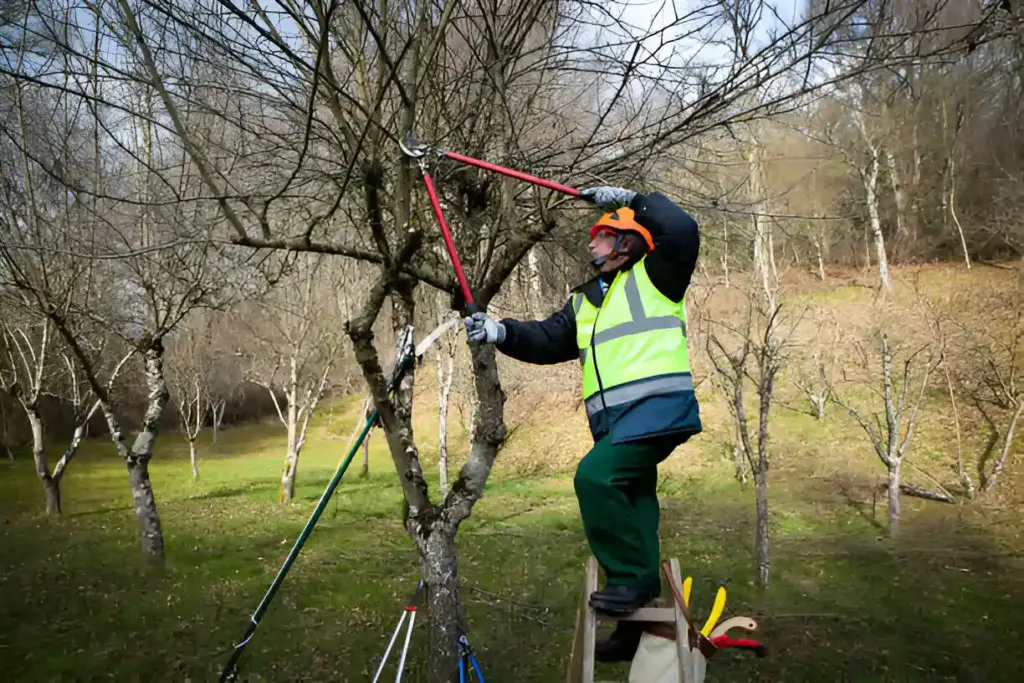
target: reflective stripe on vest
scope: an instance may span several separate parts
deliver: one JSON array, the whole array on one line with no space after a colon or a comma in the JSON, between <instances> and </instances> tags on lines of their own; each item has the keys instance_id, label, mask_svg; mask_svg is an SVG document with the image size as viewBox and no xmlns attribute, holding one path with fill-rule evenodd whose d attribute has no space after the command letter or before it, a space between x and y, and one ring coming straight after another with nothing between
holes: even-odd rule
<instances>
[{"instance_id":1,"label":"reflective stripe on vest","mask_svg":"<svg viewBox=\"0 0 1024 683\"><path fill-rule=\"evenodd\" d=\"M594 307L582 293L577 294L573 303L577 327L577 339L583 371L583 393L589 416L614 405L633 402L649 396L693 390L687 346L685 301L676 303L661 294L650 281L645 268L646 257L627 272L618 274L610 286L600 308ZM590 357L592 344L596 351L597 363Z\"/></svg>"},{"instance_id":2,"label":"reflective stripe on vest","mask_svg":"<svg viewBox=\"0 0 1024 683\"><path fill-rule=\"evenodd\" d=\"M594 414L601 410L633 402L646 397L655 395L694 390L692 375L671 375L669 376L657 377L638 383L606 389L604 393L595 395L585 401L588 415Z\"/></svg>"}]
</instances>

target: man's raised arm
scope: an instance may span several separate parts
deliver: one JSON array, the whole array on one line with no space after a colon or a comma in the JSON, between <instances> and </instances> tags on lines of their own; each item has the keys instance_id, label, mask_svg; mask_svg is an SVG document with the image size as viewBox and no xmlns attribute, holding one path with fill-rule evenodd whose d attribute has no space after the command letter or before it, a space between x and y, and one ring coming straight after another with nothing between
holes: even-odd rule
<instances>
[{"instance_id":1,"label":"man's raised arm","mask_svg":"<svg viewBox=\"0 0 1024 683\"><path fill-rule=\"evenodd\" d=\"M636 221L650 232L656 248L647 256L646 268L652 283L663 295L675 302L681 301L689 285L696 266L700 248L700 236L697 222L690 214L660 192L655 192L648 194L638 194L631 199L629 206L634 210Z\"/></svg>"}]
</instances>

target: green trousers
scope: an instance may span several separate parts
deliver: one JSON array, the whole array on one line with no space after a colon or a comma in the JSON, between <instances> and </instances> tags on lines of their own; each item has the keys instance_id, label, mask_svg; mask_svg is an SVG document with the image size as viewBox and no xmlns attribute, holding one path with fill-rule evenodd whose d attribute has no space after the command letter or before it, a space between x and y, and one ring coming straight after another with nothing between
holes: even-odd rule
<instances>
[{"instance_id":1,"label":"green trousers","mask_svg":"<svg viewBox=\"0 0 1024 683\"><path fill-rule=\"evenodd\" d=\"M606 436L597 442L578 464L574 480L574 485L586 535L592 552L605 572L608 585L630 585L649 589L655 595L660 595L660 554L659 533L660 511L656 493L658 464L668 457L680 442L679 438L659 439L638 443L613 445L610 437Z\"/></svg>"}]
</instances>

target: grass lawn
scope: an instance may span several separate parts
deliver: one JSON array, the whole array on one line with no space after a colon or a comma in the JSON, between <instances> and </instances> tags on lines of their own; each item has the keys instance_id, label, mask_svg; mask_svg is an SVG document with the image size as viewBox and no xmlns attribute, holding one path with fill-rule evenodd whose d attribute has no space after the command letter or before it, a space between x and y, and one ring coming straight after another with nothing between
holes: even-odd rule
<instances>
[{"instance_id":1,"label":"grass lawn","mask_svg":"<svg viewBox=\"0 0 1024 683\"><path fill-rule=\"evenodd\" d=\"M996 497L984 505L963 508L904 498L903 533L896 543L886 540L884 496L870 493L883 471L858 427L835 412L823 423L780 405L773 414L771 487L772 585L763 595L753 586L753 490L733 480L724 410L710 399L703 404L706 432L667 461L661 478L663 556L678 556L685 572L693 575L697 618L708 614L717 583L728 582L726 615L746 614L759 619L768 659L726 649L710 662L707 681L1024 681L1024 552L1018 463L1013 461ZM361 401L355 398L337 406L330 426L323 410L300 461L296 502L286 506L276 502L285 435L277 423L225 430L218 445L200 444L200 480L192 482L184 443L176 433L161 434L151 470L166 537L167 571L157 577L141 571L135 521L124 468L105 439L91 440L69 468L63 487L64 517L54 520L42 516L43 496L28 456L0 465L0 657L4 681L213 681L338 464ZM485 494L459 534L461 583L471 640L489 682L554 682L564 680L586 550L571 483L572 464L587 450L585 416L553 398L538 402L525 395L506 411L515 430L500 455ZM371 439L371 476L360 479L358 457L297 561L242 659L241 681L370 681L419 574L415 554L400 524L401 494L379 430ZM909 481L925 468L948 482L952 443L940 391L934 407L925 408L903 476ZM428 402L417 410L417 434L432 488L436 490L436 418ZM426 630L417 627L404 680L425 681ZM452 458L464 456L465 432L452 415ZM625 680L628 667L598 665L599 680ZM973 430L966 446L985 443L985 433Z\"/></svg>"}]
</instances>

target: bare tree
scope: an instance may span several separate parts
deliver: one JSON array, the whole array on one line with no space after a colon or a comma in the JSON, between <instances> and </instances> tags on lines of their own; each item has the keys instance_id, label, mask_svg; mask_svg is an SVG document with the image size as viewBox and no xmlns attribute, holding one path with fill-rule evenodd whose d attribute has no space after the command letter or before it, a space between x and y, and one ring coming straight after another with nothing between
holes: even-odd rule
<instances>
[{"instance_id":1,"label":"bare tree","mask_svg":"<svg viewBox=\"0 0 1024 683\"><path fill-rule=\"evenodd\" d=\"M949 328L955 327L955 315L954 308L958 297L946 295L935 301L921 295L919 290L918 295L931 329L933 341L938 348L938 362L942 367L952 413L955 439L955 473L967 499L973 499L977 491L973 479L964 467L964 449L961 413L957 398L957 389L954 378L958 365L955 360L951 364L951 356L955 357L957 350L954 337Z\"/></svg>"},{"instance_id":2,"label":"bare tree","mask_svg":"<svg viewBox=\"0 0 1024 683\"><path fill-rule=\"evenodd\" d=\"M207 338L206 350L204 356L206 360L205 391L208 405L204 407L204 413L208 415L212 429L212 444L216 445L220 429L229 404L243 397L242 391L244 366L241 358L235 355L236 348L230 343L234 340L221 328L231 322L230 314L225 313L209 318L210 334Z\"/></svg>"},{"instance_id":3,"label":"bare tree","mask_svg":"<svg viewBox=\"0 0 1024 683\"><path fill-rule=\"evenodd\" d=\"M879 173L879 158L881 154L880 145L869 132L862 112L856 111L854 117L865 147L864 160L857 167L864 189L864 199L868 214L870 230L875 245L876 259L881 286L886 289L892 289L884 235L881 224L877 186Z\"/></svg>"},{"instance_id":4,"label":"bare tree","mask_svg":"<svg viewBox=\"0 0 1024 683\"><path fill-rule=\"evenodd\" d=\"M44 489L47 515L61 515L61 482L68 466L77 453L87 426L99 405L88 386L83 387L74 363L53 338L51 321L29 310L24 312L20 325L11 320L4 321L1 330L7 357L0 361L0 388L6 391L21 405L28 420L32 436L32 451L36 472ZM41 405L43 395L50 395L64 402L69 408L75 426L68 445L51 471L47 460L46 431ZM111 369L107 386L110 387L134 351L130 351Z\"/></svg>"},{"instance_id":5,"label":"bare tree","mask_svg":"<svg viewBox=\"0 0 1024 683\"><path fill-rule=\"evenodd\" d=\"M993 490L1004 471L1013 451L1016 428L1024 411L1024 390L1020 370L1021 351L1024 346L1024 285L1019 273L1015 288L1008 302L1006 291L1001 291L990 300L983 320L977 316L976 302L972 302L963 316L951 317L950 322L960 334L952 345L958 359L949 382L951 387L955 383L959 392L965 396L988 424L992 434L988 448L978 459L977 466L980 479L980 493L984 494ZM998 446L998 456L992 459ZM966 315L970 316L971 322L966 322Z\"/></svg>"},{"instance_id":6,"label":"bare tree","mask_svg":"<svg viewBox=\"0 0 1024 683\"><path fill-rule=\"evenodd\" d=\"M20 403L28 419L33 439L33 454L37 475L44 488L47 514L61 514L59 483L63 471L51 473L46 460L43 423L39 403L45 388L46 380L51 371L48 354L51 350L51 327L47 319L35 325L15 328L5 321L2 329L7 353L7 372L0 376L0 386Z\"/></svg>"},{"instance_id":7,"label":"bare tree","mask_svg":"<svg viewBox=\"0 0 1024 683\"><path fill-rule=\"evenodd\" d=\"M821 420L825 419L826 407L833 392L839 354L840 329L833 315L829 314L826 309L819 309L813 321L815 327L810 347L810 355L794 370L794 382L810 403L815 419Z\"/></svg>"},{"instance_id":8,"label":"bare tree","mask_svg":"<svg viewBox=\"0 0 1024 683\"><path fill-rule=\"evenodd\" d=\"M861 369L866 371L871 379L867 382L851 379L844 366L843 380L858 387L869 389L880 406L873 408L858 408L849 396L844 397L840 392L833 393L833 400L847 411L863 429L887 472L888 518L888 532L891 539L898 536L901 522L900 491L913 495L919 492L913 487L900 484L901 466L907 453L916 422L917 414L925 395L930 375L937 365L937 359L929 342L908 352L899 344L894 345L885 324L879 324L873 332L877 355L873 354L860 343L856 343Z\"/></svg>"},{"instance_id":9,"label":"bare tree","mask_svg":"<svg viewBox=\"0 0 1024 683\"><path fill-rule=\"evenodd\" d=\"M213 405L209 386L212 369L209 354L208 336L211 332L208 320L205 325L199 324L187 325L174 336L170 344L168 370L169 383L173 391L180 425L188 445L193 480L199 478L198 459L196 441L207 419L208 411Z\"/></svg>"},{"instance_id":10,"label":"bare tree","mask_svg":"<svg viewBox=\"0 0 1024 683\"><path fill-rule=\"evenodd\" d=\"M768 586L770 574L770 552L768 499L767 494L770 459L770 414L775 392L775 380L784 362L783 353L785 344L781 329L780 307L772 298L770 307L765 305L768 300L750 290L741 328L720 321L715 324L719 331L708 333L707 340L708 354L718 375L727 389L728 403L738 439L737 447L749 466L755 481L755 507L756 511L755 554L759 585L763 588ZM757 397L758 415L756 436L750 432L745 388L748 381L753 382Z\"/></svg>"},{"instance_id":11,"label":"bare tree","mask_svg":"<svg viewBox=\"0 0 1024 683\"><path fill-rule=\"evenodd\" d=\"M310 421L324 395L343 340L338 313L330 308L336 300L333 289L341 285L336 269L332 269L323 256L316 254L298 254L294 275L268 294L256 307L261 314L248 324L253 342L259 346L249 352L252 363L246 374L249 380L267 389L274 404L280 421L287 431L287 446L281 480L280 498L283 503L293 500L300 455L306 440ZM248 316L248 306L237 312L242 316Z\"/></svg>"}]
</instances>

